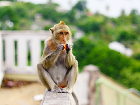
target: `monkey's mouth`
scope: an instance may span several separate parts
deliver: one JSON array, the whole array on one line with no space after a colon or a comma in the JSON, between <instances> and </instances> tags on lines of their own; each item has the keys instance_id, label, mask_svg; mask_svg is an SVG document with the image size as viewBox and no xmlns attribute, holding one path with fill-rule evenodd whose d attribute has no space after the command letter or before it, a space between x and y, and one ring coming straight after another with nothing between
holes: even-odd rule
<instances>
[{"instance_id":1,"label":"monkey's mouth","mask_svg":"<svg viewBox=\"0 0 140 105\"><path fill-rule=\"evenodd\" d=\"M66 41L60 41L60 44L66 44Z\"/></svg>"}]
</instances>

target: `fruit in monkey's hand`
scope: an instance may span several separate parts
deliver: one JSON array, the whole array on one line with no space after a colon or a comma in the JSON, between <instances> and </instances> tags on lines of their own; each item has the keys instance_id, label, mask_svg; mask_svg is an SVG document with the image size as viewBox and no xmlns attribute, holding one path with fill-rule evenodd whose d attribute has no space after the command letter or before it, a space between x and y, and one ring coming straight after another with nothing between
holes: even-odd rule
<instances>
[{"instance_id":1,"label":"fruit in monkey's hand","mask_svg":"<svg viewBox=\"0 0 140 105\"><path fill-rule=\"evenodd\" d=\"M63 46L63 50L67 50L66 51L67 54L70 50L70 46L68 44L64 44Z\"/></svg>"}]
</instances>

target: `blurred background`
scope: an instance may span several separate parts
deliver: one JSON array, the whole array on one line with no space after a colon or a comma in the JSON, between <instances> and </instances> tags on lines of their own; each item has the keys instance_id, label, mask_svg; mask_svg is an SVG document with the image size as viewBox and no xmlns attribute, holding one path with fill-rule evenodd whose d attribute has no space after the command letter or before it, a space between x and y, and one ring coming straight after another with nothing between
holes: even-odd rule
<instances>
[{"instance_id":1,"label":"blurred background","mask_svg":"<svg viewBox=\"0 0 140 105\"><path fill-rule=\"evenodd\" d=\"M70 27L73 34L73 40L74 44L73 48L73 52L77 59L79 63L79 72L80 72L77 85L75 86L78 91L79 86L85 78L93 77L93 81L88 80L89 83L93 84L92 86L87 83L81 86L86 86L90 88L81 88L79 92L86 91L82 97L78 96L79 100L84 100L86 101L81 101L80 105L140 105L140 4L140 0L62 0L0 0L0 68L0 101L0 105L39 105L41 98L45 88L39 83L36 70L36 64L38 63L44 47L44 40L48 38L51 34L48 30L55 24L62 20L66 22ZM87 71L92 71L93 75L86 75ZM90 90L93 94L89 94ZM92 99L89 98L91 95Z\"/></svg>"}]
</instances>

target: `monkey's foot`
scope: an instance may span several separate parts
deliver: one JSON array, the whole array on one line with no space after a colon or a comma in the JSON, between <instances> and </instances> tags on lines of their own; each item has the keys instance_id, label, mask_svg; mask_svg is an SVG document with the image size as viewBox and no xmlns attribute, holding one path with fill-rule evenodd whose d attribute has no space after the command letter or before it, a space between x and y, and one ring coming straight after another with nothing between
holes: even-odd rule
<instances>
[{"instance_id":1,"label":"monkey's foot","mask_svg":"<svg viewBox=\"0 0 140 105\"><path fill-rule=\"evenodd\" d=\"M61 93L63 91L59 88L51 90L52 92Z\"/></svg>"},{"instance_id":2,"label":"monkey's foot","mask_svg":"<svg viewBox=\"0 0 140 105\"><path fill-rule=\"evenodd\" d=\"M69 93L69 91L65 88L61 88L61 93Z\"/></svg>"},{"instance_id":3,"label":"monkey's foot","mask_svg":"<svg viewBox=\"0 0 140 105\"><path fill-rule=\"evenodd\" d=\"M69 91L67 89L63 88L59 88L51 90L52 92L61 93L69 93Z\"/></svg>"}]
</instances>

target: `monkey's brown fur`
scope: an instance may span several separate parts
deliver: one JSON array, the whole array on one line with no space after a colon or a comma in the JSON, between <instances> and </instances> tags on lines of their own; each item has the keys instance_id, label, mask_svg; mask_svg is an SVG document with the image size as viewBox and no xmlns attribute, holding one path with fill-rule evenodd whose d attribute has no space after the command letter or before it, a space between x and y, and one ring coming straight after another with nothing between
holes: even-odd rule
<instances>
[{"instance_id":1,"label":"monkey's brown fur","mask_svg":"<svg viewBox=\"0 0 140 105\"><path fill-rule=\"evenodd\" d=\"M72 45L70 45L71 39L71 32L69 27L62 21L60 21L60 22L50 29L52 33L52 35L50 39L46 41L45 46L43 53L42 58L39 64L37 65L38 69L38 73L41 81L47 89L51 91L66 92L72 92L72 89L76 81L78 73L78 63L74 56L72 52ZM67 52L64 48L64 44L65 44L69 45L69 49L71 49Z\"/></svg>"}]
</instances>

